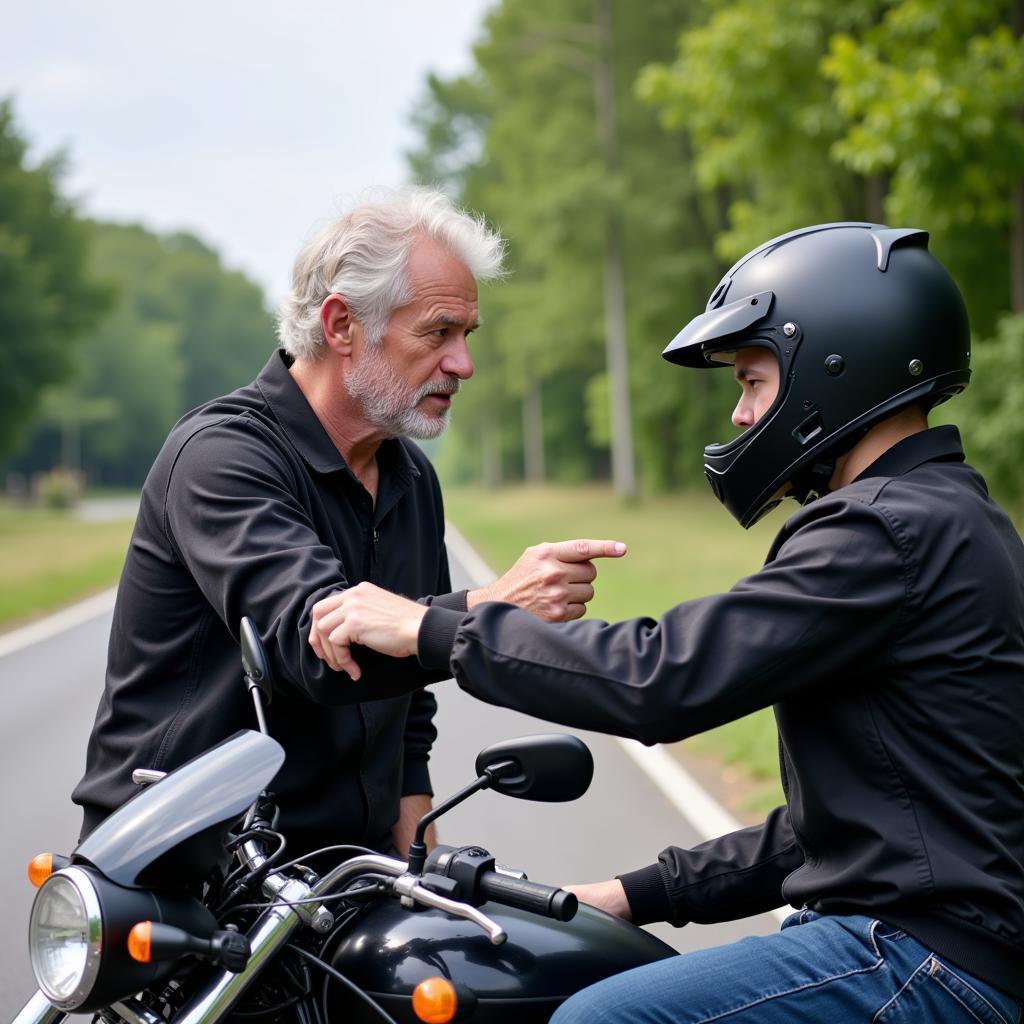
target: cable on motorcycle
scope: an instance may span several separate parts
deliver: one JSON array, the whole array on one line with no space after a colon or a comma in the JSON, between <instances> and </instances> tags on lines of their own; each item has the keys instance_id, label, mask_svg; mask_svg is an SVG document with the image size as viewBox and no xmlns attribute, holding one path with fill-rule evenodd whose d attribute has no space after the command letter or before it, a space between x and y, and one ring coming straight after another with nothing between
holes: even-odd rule
<instances>
[{"instance_id":1,"label":"cable on motorcycle","mask_svg":"<svg viewBox=\"0 0 1024 1024\"><path fill-rule=\"evenodd\" d=\"M318 966L333 978L341 982L353 993L376 1012L382 1019L390 1024L398 1023L378 1004L357 986L332 966L310 952L292 944L288 944L286 948L298 954Z\"/></svg>"},{"instance_id":2,"label":"cable on motorcycle","mask_svg":"<svg viewBox=\"0 0 1024 1024\"><path fill-rule=\"evenodd\" d=\"M374 855L380 852L366 847L348 844L327 846L308 852L293 860L278 866L280 872L296 866L302 866L305 861L317 856L328 853L336 853L345 852L347 856L354 855Z\"/></svg>"},{"instance_id":3,"label":"cable on motorcycle","mask_svg":"<svg viewBox=\"0 0 1024 1024\"><path fill-rule=\"evenodd\" d=\"M239 904L230 908L232 912L246 910L265 910L277 905L293 907L314 904L324 904L341 901L349 901L383 893L390 893L394 878L390 876L366 874L358 879L359 884L337 893L292 900L287 900L280 896L266 901ZM370 885L362 884L367 879L372 879L374 884Z\"/></svg>"},{"instance_id":4,"label":"cable on motorcycle","mask_svg":"<svg viewBox=\"0 0 1024 1024\"><path fill-rule=\"evenodd\" d=\"M221 891L228 893L214 911L218 915L227 909L232 900L262 879L270 870L275 869L276 862L283 854L287 846L287 841L283 835L268 829L256 828L248 831L236 837L227 845L231 849L253 838L265 837L277 840L278 846L258 869L250 871L244 863L226 876L221 886Z\"/></svg>"}]
</instances>

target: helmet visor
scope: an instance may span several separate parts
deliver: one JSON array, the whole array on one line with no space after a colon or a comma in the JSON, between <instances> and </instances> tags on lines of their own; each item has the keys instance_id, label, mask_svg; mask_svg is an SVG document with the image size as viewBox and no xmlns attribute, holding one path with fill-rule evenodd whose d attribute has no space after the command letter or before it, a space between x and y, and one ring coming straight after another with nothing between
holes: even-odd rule
<instances>
[{"instance_id":1,"label":"helmet visor","mask_svg":"<svg viewBox=\"0 0 1024 1024\"><path fill-rule=\"evenodd\" d=\"M771 290L748 296L723 306L708 310L693 319L669 344L662 352L663 358L674 364L703 369L713 363L705 355L706 348L710 346L718 347L722 341L748 329L769 315L774 296Z\"/></svg>"}]
</instances>

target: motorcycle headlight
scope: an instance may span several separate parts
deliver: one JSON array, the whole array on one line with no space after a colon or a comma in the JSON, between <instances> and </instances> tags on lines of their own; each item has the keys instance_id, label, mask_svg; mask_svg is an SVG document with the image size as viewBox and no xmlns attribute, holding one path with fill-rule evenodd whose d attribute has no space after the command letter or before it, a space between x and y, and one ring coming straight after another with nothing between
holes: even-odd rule
<instances>
[{"instance_id":1,"label":"motorcycle headlight","mask_svg":"<svg viewBox=\"0 0 1024 1024\"><path fill-rule=\"evenodd\" d=\"M81 1005L89 996L99 971L102 949L103 924L98 895L88 875L77 868L66 868L51 876L39 889L31 913L29 929L29 945L32 968L41 990L53 1004L64 1010L72 1010Z\"/></svg>"}]
</instances>

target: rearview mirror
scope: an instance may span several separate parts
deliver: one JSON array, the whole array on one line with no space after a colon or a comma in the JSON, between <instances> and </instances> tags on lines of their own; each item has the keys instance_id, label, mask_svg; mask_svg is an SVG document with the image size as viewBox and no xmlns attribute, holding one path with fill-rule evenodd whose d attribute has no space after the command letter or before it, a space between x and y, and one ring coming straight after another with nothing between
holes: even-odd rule
<instances>
[{"instance_id":1,"label":"rearview mirror","mask_svg":"<svg viewBox=\"0 0 1024 1024\"><path fill-rule=\"evenodd\" d=\"M272 698L271 676L268 658L255 625L247 615L240 620L240 636L241 658L247 686L250 692L254 689L259 691L265 704L270 705Z\"/></svg>"},{"instance_id":2,"label":"rearview mirror","mask_svg":"<svg viewBox=\"0 0 1024 1024\"><path fill-rule=\"evenodd\" d=\"M516 738L497 743L480 752L475 765L478 776L487 774L491 780L490 789L514 797L544 802L564 802L576 799L585 793L593 777L593 759L589 748L577 737L566 734L544 734Z\"/></svg>"}]
</instances>

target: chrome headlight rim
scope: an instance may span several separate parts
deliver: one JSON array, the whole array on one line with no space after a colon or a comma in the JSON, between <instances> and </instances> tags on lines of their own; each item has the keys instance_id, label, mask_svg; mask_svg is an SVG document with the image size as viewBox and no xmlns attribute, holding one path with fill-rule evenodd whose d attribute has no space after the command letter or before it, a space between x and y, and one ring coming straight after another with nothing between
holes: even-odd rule
<instances>
[{"instance_id":1,"label":"chrome headlight rim","mask_svg":"<svg viewBox=\"0 0 1024 1024\"><path fill-rule=\"evenodd\" d=\"M70 1011L79 1007L90 995L95 985L100 970L103 948L103 919L98 891L88 873L78 867L67 867L56 872L41 886L34 902L30 920L30 956L33 973L42 992L52 1004L62 1010ZM36 944L31 940L39 902L46 889L56 879L64 879L73 887L82 903L86 921L86 953L85 962L74 990L70 996L63 996L51 990L37 965L38 955Z\"/></svg>"}]
</instances>

